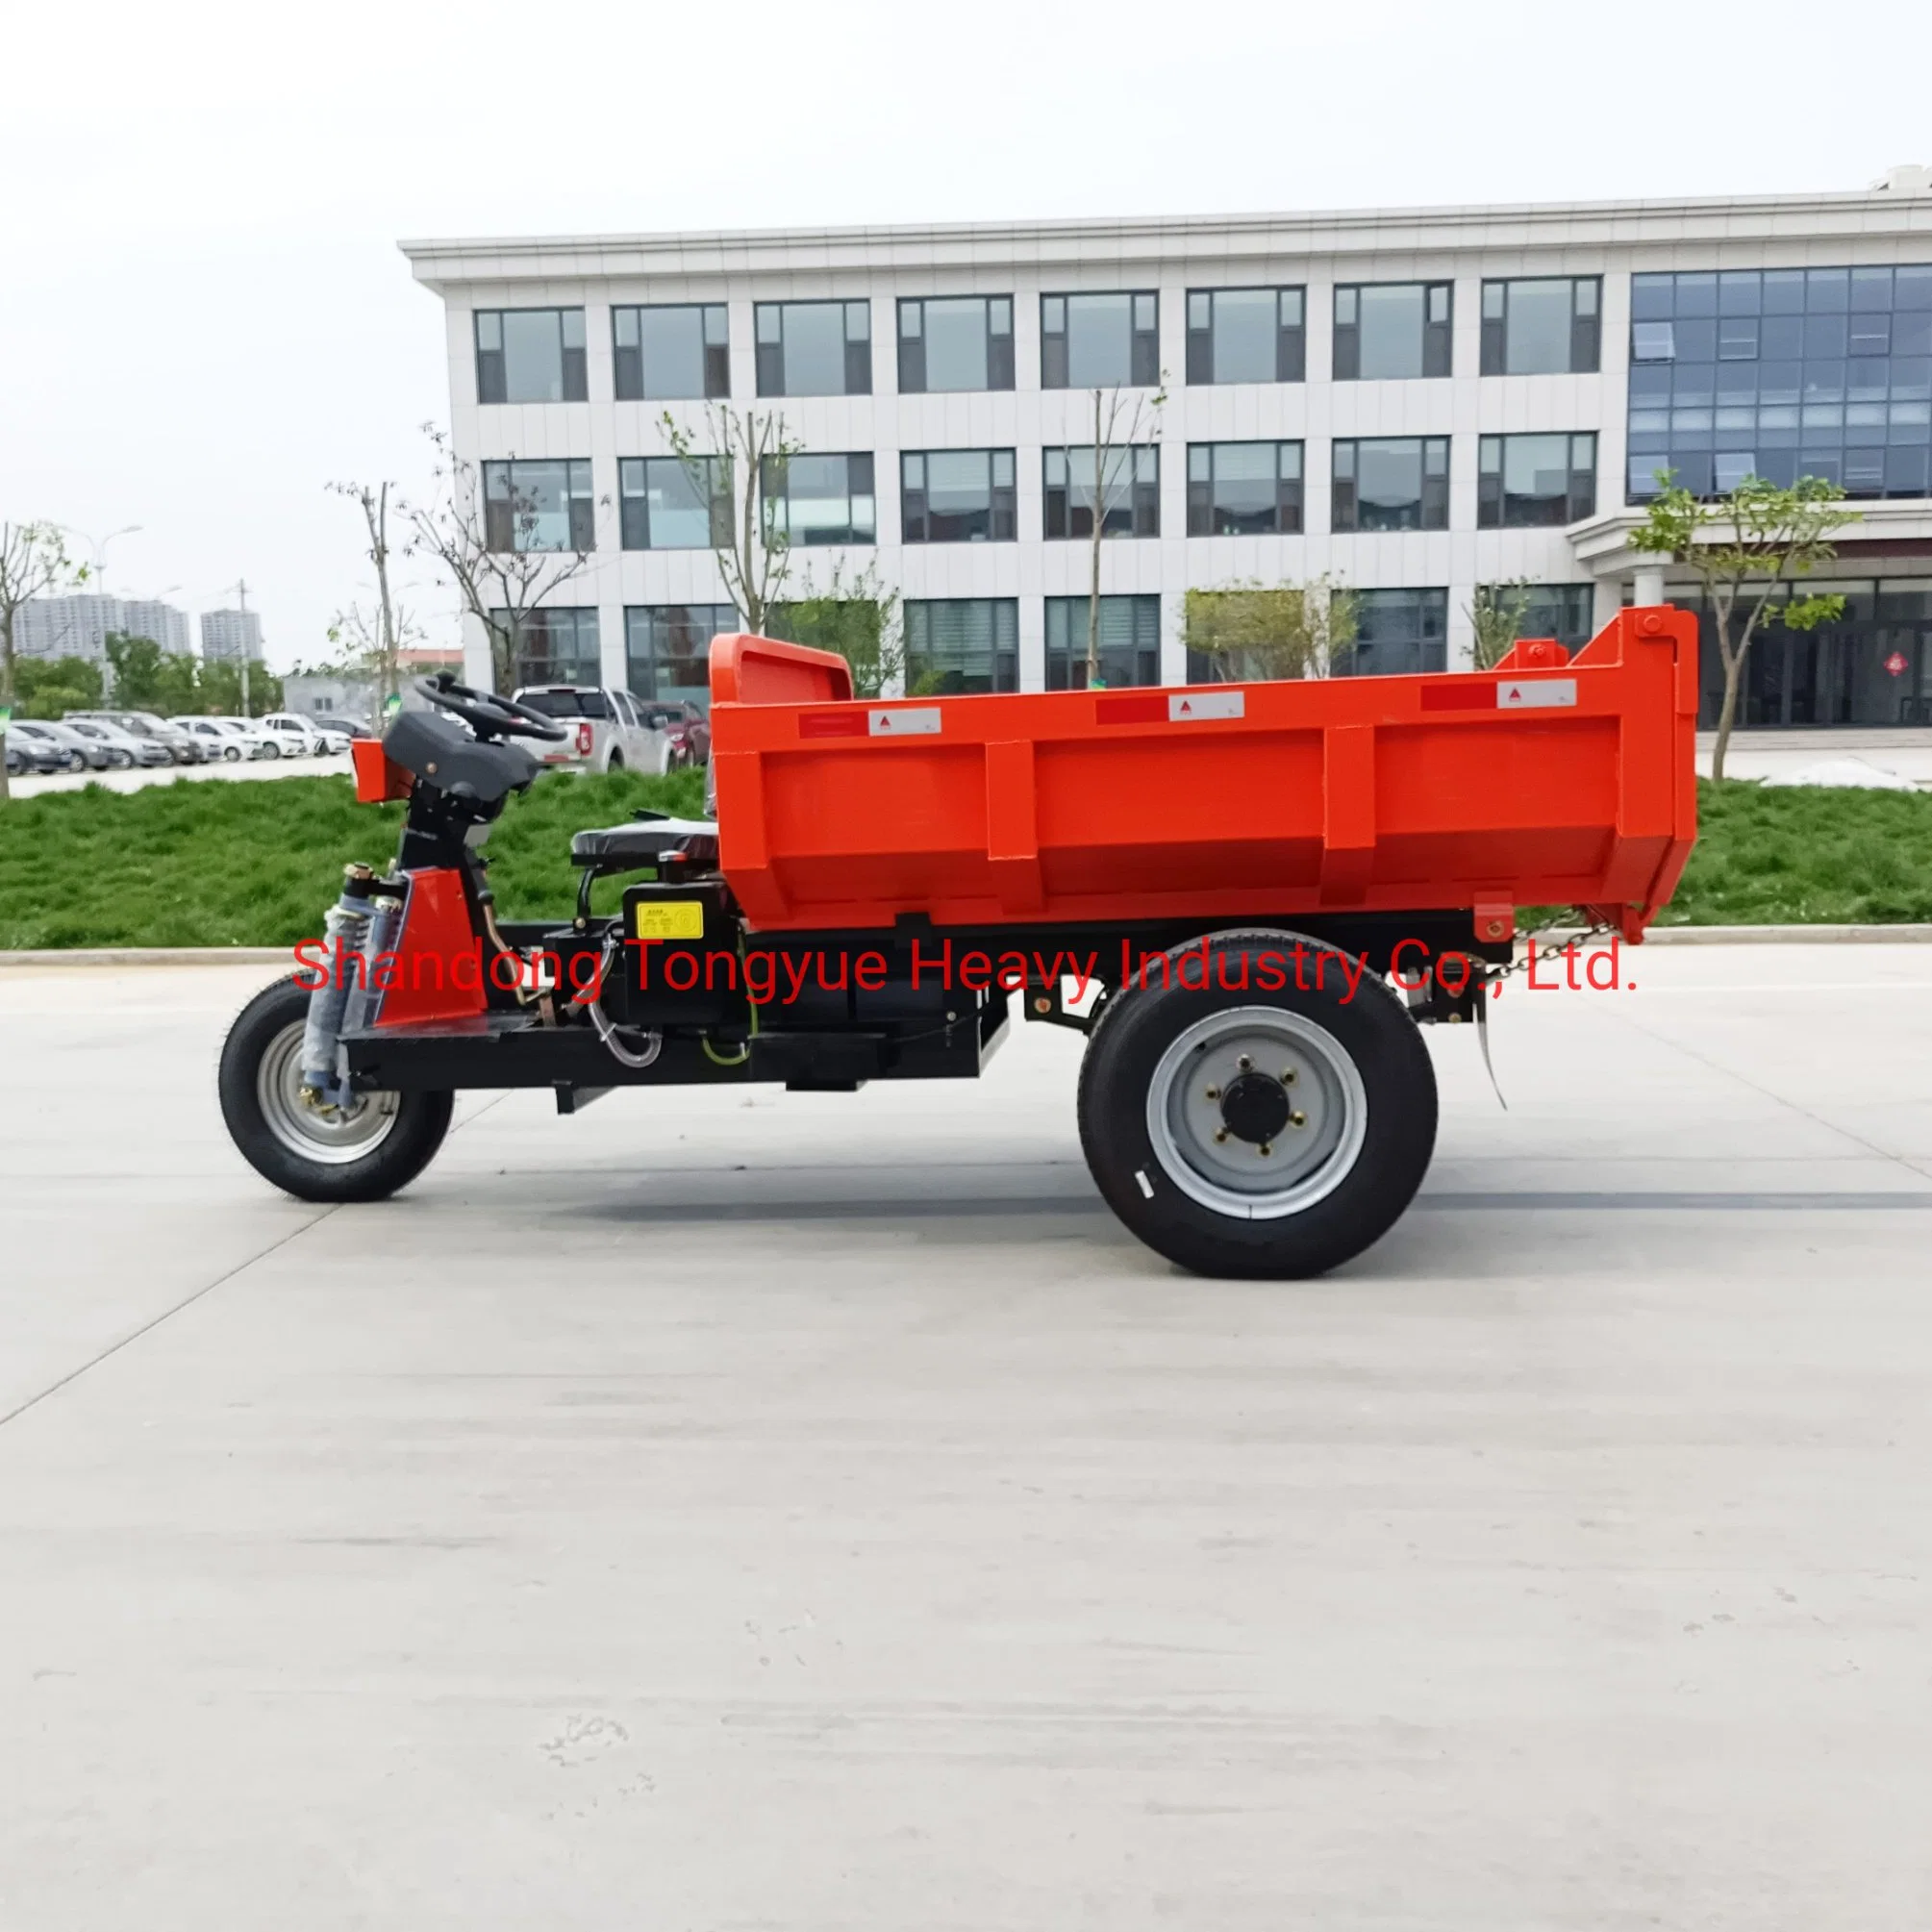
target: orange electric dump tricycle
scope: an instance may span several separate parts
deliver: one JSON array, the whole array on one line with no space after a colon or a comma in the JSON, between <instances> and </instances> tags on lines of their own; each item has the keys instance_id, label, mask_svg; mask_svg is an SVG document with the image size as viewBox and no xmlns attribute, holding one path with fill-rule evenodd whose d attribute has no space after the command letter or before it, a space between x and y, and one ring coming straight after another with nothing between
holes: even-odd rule
<instances>
[{"instance_id":1,"label":"orange electric dump tricycle","mask_svg":"<svg viewBox=\"0 0 1932 1932\"><path fill-rule=\"evenodd\" d=\"M237 1146L265 1177L307 1200L381 1198L414 1179L439 1146L458 1089L541 1087L569 1114L614 1087L774 1082L793 1091L854 1091L870 1080L977 1077L1004 1037L1012 1011L1088 1035L1077 1103L1081 1140L1099 1191L1125 1224L1161 1254L1205 1274L1295 1277L1331 1267L1379 1238L1414 1197L1433 1151L1438 1099L1418 1023L1482 1018L1492 976L1512 958L1518 906L1570 904L1635 942L1671 893L1694 837L1695 620L1667 606L1625 611L1573 657L1553 641L1521 642L1493 670L1393 677L855 701L842 659L757 636L720 636L711 646L714 811L700 821L652 815L575 836L576 909L542 922L497 917L482 848L490 824L540 768L516 740L556 736L548 716L442 676L418 687L428 704L355 748L360 796L409 801L399 850L388 868L355 865L298 972L262 993L239 1016L222 1052L220 1100ZM595 881L623 879L616 914L592 914Z\"/></svg>"}]
</instances>

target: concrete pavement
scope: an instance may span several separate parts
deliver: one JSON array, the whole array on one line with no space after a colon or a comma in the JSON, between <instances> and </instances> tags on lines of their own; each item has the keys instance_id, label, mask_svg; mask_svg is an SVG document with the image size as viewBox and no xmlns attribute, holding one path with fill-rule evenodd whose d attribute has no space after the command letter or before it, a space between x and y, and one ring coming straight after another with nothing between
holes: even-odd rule
<instances>
[{"instance_id":1,"label":"concrete pavement","mask_svg":"<svg viewBox=\"0 0 1932 1932\"><path fill-rule=\"evenodd\" d=\"M1931 1918L1932 1550L1932 959L1921 946L1776 946L1631 953L1620 994L1508 993L1495 1011L1500 1112L1468 1029L1437 1032L1444 1130L1425 1198L1380 1246L1326 1282L1247 1287L1177 1275L1097 1207L1073 1135L1074 1035L1023 1027L981 1086L876 1087L857 1096L619 1094L561 1121L537 1095L472 1099L437 1165L396 1203L326 1213L279 1198L228 1151L212 1100L215 1043L262 968L13 971L0 978L0 1925L12 1928L1463 1928L1482 1932L1709 1925L1868 1932Z\"/></svg>"}]
</instances>

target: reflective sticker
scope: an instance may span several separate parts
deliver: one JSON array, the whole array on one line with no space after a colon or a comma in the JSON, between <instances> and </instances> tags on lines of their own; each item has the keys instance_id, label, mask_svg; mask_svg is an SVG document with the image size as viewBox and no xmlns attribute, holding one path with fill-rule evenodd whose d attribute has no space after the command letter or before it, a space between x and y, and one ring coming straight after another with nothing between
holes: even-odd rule
<instances>
[{"instance_id":1,"label":"reflective sticker","mask_svg":"<svg viewBox=\"0 0 1932 1932\"><path fill-rule=\"evenodd\" d=\"M896 710L873 709L869 714L869 734L876 737L898 737L940 734L941 727L941 713L939 707L920 707Z\"/></svg>"},{"instance_id":2,"label":"reflective sticker","mask_svg":"<svg viewBox=\"0 0 1932 1932\"><path fill-rule=\"evenodd\" d=\"M1511 710L1541 708L1573 707L1577 704L1577 681L1573 678L1526 681L1503 681L1496 686L1496 704L1498 709Z\"/></svg>"},{"instance_id":3,"label":"reflective sticker","mask_svg":"<svg viewBox=\"0 0 1932 1932\"><path fill-rule=\"evenodd\" d=\"M1173 693L1168 697L1168 717L1170 721L1237 718L1244 716L1244 691L1236 690L1223 691L1186 690Z\"/></svg>"},{"instance_id":4,"label":"reflective sticker","mask_svg":"<svg viewBox=\"0 0 1932 1932\"><path fill-rule=\"evenodd\" d=\"M636 938L641 941L658 940L691 940L703 938L704 929L704 906L702 901L668 900L640 900L636 902Z\"/></svg>"}]
</instances>

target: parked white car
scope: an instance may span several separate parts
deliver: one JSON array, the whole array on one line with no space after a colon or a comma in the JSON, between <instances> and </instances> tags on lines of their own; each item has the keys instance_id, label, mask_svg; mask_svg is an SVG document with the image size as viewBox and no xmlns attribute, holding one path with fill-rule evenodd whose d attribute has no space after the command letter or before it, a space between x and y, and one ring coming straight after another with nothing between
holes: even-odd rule
<instances>
[{"instance_id":1,"label":"parked white car","mask_svg":"<svg viewBox=\"0 0 1932 1932\"><path fill-rule=\"evenodd\" d=\"M276 714L267 715L256 721L261 727L274 735L280 743L284 756L334 756L347 749L348 735L332 730L318 720L296 714Z\"/></svg>"},{"instance_id":2,"label":"parked white car","mask_svg":"<svg viewBox=\"0 0 1932 1932\"><path fill-rule=\"evenodd\" d=\"M240 762L251 759L281 757L281 741L258 728L258 721L202 716L181 716L171 720L193 738L210 761Z\"/></svg>"},{"instance_id":3,"label":"parked white car","mask_svg":"<svg viewBox=\"0 0 1932 1932\"><path fill-rule=\"evenodd\" d=\"M652 720L649 709L627 691L594 688L553 686L520 688L512 695L568 728L571 736L562 743L538 745L537 740L528 741L545 765L603 772L625 768L659 774L670 770L676 750L669 731Z\"/></svg>"},{"instance_id":4,"label":"parked white car","mask_svg":"<svg viewBox=\"0 0 1932 1932\"><path fill-rule=\"evenodd\" d=\"M240 739L249 748L251 758L281 758L284 754L284 741L278 735L266 729L263 719L216 716L212 721L228 733Z\"/></svg>"}]
</instances>

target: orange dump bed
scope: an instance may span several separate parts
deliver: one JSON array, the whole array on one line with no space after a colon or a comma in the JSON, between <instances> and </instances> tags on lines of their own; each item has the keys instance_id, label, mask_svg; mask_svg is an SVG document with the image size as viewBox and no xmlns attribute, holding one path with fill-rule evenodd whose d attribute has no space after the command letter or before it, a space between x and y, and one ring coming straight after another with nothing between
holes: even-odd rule
<instances>
[{"instance_id":1,"label":"orange dump bed","mask_svg":"<svg viewBox=\"0 0 1932 1932\"><path fill-rule=\"evenodd\" d=\"M765 930L878 928L910 912L944 926L1197 917L1206 925L1267 915L1576 904L1593 907L1634 937L1671 892L1694 838L1695 618L1667 607L1625 611L1572 658L1554 642L1520 643L1495 671L1195 687L853 701L847 666L834 655L748 636L717 637L711 648L714 746L722 867L753 927Z\"/></svg>"}]
</instances>

